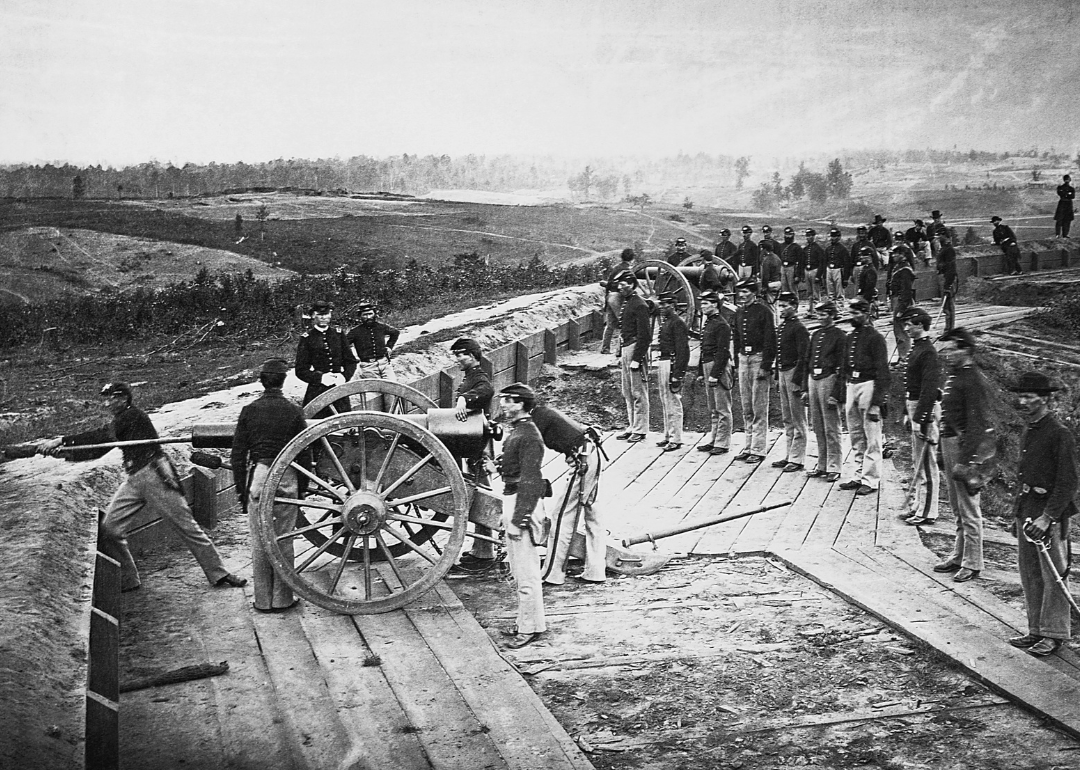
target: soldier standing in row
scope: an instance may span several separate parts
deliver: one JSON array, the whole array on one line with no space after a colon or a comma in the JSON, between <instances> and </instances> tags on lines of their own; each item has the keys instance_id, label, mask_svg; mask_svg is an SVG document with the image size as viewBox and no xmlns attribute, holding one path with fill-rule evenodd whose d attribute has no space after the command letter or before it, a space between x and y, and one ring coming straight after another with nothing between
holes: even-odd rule
<instances>
[{"instance_id":1,"label":"soldier standing in row","mask_svg":"<svg viewBox=\"0 0 1080 770\"><path fill-rule=\"evenodd\" d=\"M623 299L618 289L618 277L624 273L631 272L631 266L636 258L636 252L631 248L626 248L621 252L620 263L611 269L608 273L603 284L605 291L604 328L600 354L610 354L612 338L617 331L620 323Z\"/></svg>"},{"instance_id":2,"label":"soldier standing in row","mask_svg":"<svg viewBox=\"0 0 1080 770\"><path fill-rule=\"evenodd\" d=\"M873 248L863 246L858 253L858 259L860 266L857 278L856 296L861 297L871 304L876 300L877 292L878 273L874 265L876 253Z\"/></svg>"},{"instance_id":3,"label":"soldier standing in row","mask_svg":"<svg viewBox=\"0 0 1080 770\"><path fill-rule=\"evenodd\" d=\"M759 250L766 248L766 243L773 253L779 255L780 251L780 244L773 238L771 226L766 224L761 227L762 239L759 243Z\"/></svg>"},{"instance_id":4,"label":"soldier standing in row","mask_svg":"<svg viewBox=\"0 0 1080 770\"><path fill-rule=\"evenodd\" d=\"M260 539L260 522L258 510L272 462L291 439L304 430L306 425L302 409L283 395L282 389L288 370L288 363L282 358L270 358L262 366L258 377L265 393L242 408L235 430L230 459L235 486L247 515L250 530L254 589L254 609L260 612L282 612L294 606L297 601L289 585L277 575ZM295 505L275 502L273 506L274 531L279 536L294 529L298 509ZM285 469L272 496L298 499L299 482L296 470L290 466ZM286 562L292 563L294 552L294 538L285 538L278 543Z\"/></svg>"},{"instance_id":5,"label":"soldier standing in row","mask_svg":"<svg viewBox=\"0 0 1080 770\"><path fill-rule=\"evenodd\" d=\"M852 300L849 306L854 330L848 339L841 372L846 391L845 408L853 455L853 477L840 485L840 489L855 490L857 495L869 495L877 491L881 475L882 451L882 425L889 385L888 353L884 338L873 326L869 316L870 303L861 297Z\"/></svg>"},{"instance_id":6,"label":"soldier standing in row","mask_svg":"<svg viewBox=\"0 0 1080 770\"><path fill-rule=\"evenodd\" d=\"M809 478L821 478L831 483L839 480L843 456L841 444L841 409L843 389L840 374L847 344L847 335L835 325L839 312L835 303L829 299L816 307L820 325L810 338L810 352L808 390L803 396L803 402L809 406L812 426L815 433L818 449L817 464L814 470L807 473Z\"/></svg>"},{"instance_id":7,"label":"soldier standing in row","mask_svg":"<svg viewBox=\"0 0 1080 770\"><path fill-rule=\"evenodd\" d=\"M728 228L722 228L719 234L720 241L716 244L714 251L716 257L724 261L730 266L734 267L734 258L737 248L730 240L731 232Z\"/></svg>"},{"instance_id":8,"label":"soldier standing in row","mask_svg":"<svg viewBox=\"0 0 1080 770\"><path fill-rule=\"evenodd\" d=\"M360 318L360 324L351 329L347 336L351 351L358 362L354 378L359 379L377 379L395 381L396 377L391 360L391 353L400 335L400 330L376 319L376 310L370 301L362 301L357 308ZM371 410L383 410L384 406L381 394L373 397L362 407Z\"/></svg>"},{"instance_id":9,"label":"soldier standing in row","mask_svg":"<svg viewBox=\"0 0 1080 770\"><path fill-rule=\"evenodd\" d=\"M782 269L780 291L792 293L798 296L799 284L803 281L806 269L806 259L803 248L795 242L795 233L793 228L789 226L784 228L784 240L780 248L780 257Z\"/></svg>"},{"instance_id":10,"label":"soldier standing in row","mask_svg":"<svg viewBox=\"0 0 1080 770\"><path fill-rule=\"evenodd\" d=\"M843 296L849 280L851 269L848 251L841 241L841 233L839 229L833 228L829 232L830 242L825 248L824 268L825 272L825 293L834 304L839 302Z\"/></svg>"},{"instance_id":11,"label":"soldier standing in row","mask_svg":"<svg viewBox=\"0 0 1080 770\"><path fill-rule=\"evenodd\" d=\"M731 327L720 312L721 297L715 293L703 293L698 298L705 319L701 339L698 380L704 383L710 417L710 431L706 442L697 446L698 451L708 452L712 455L722 455L729 451L732 426L731 391L734 385L734 373L730 353Z\"/></svg>"},{"instance_id":12,"label":"soldier standing in row","mask_svg":"<svg viewBox=\"0 0 1080 770\"><path fill-rule=\"evenodd\" d=\"M644 299L637 294L638 280L632 273L623 273L618 280L619 290L624 299L621 322L621 385L627 413L628 428L615 439L636 442L644 440L649 428L648 353L652 340L652 327L649 308Z\"/></svg>"},{"instance_id":13,"label":"soldier standing in row","mask_svg":"<svg viewBox=\"0 0 1080 770\"><path fill-rule=\"evenodd\" d=\"M936 448L939 442L941 410L939 396L941 373L937 352L929 336L931 318L927 312L917 307L910 307L900 313L899 318L912 342L905 358L904 383L905 407L904 422L910 427L913 464L912 478L909 484L906 509L899 517L907 523L914 526L934 523L938 519L939 499L938 470L936 458Z\"/></svg>"},{"instance_id":14,"label":"soldier standing in row","mask_svg":"<svg viewBox=\"0 0 1080 770\"><path fill-rule=\"evenodd\" d=\"M760 296L763 303L773 316L774 326L779 323L779 316L776 304L776 298L781 289L782 279L782 264L780 258L773 250L774 241L764 240L760 243L761 251L759 272L761 285Z\"/></svg>"},{"instance_id":15,"label":"soldier standing in row","mask_svg":"<svg viewBox=\"0 0 1080 770\"><path fill-rule=\"evenodd\" d=\"M664 431L663 440L656 445L666 452L676 451L682 447L683 416L682 387L690 357L688 328L684 320L676 313L676 294L665 291L659 295L660 310L663 321L658 336L659 359L658 372L658 386L663 415Z\"/></svg>"},{"instance_id":16,"label":"soldier standing in row","mask_svg":"<svg viewBox=\"0 0 1080 770\"><path fill-rule=\"evenodd\" d=\"M887 285L894 336L896 343L899 364L903 365L911 348L911 341L903 316L904 311L914 305L914 285L915 275L913 265L909 258L910 249L902 245L893 246L893 258L890 262L890 274Z\"/></svg>"},{"instance_id":17,"label":"soldier standing in row","mask_svg":"<svg viewBox=\"0 0 1080 770\"><path fill-rule=\"evenodd\" d=\"M1010 390L1017 394L1021 412L1027 423L1021 443L1014 530L1018 538L1018 565L1024 594L1028 628L1026 635L1008 640L1011 644L1037 657L1053 654L1071 635L1070 604L1067 597L1070 560L1069 532L1070 518L1077 513L1076 497L1078 489L1077 456L1074 436L1050 410L1050 398L1059 388L1044 373L1024 372ZM1044 542L1045 555L1040 555L1039 540Z\"/></svg>"},{"instance_id":18,"label":"soldier standing in row","mask_svg":"<svg viewBox=\"0 0 1080 770\"><path fill-rule=\"evenodd\" d=\"M760 256L760 250L757 244L752 241L753 230L749 225L745 225L740 229L744 240L737 246L732 265L737 271L739 280L746 280L756 276L758 272Z\"/></svg>"},{"instance_id":19,"label":"soldier standing in row","mask_svg":"<svg viewBox=\"0 0 1080 770\"><path fill-rule=\"evenodd\" d=\"M945 332L952 330L955 324L955 296L958 290L959 284L957 269L957 257L949 233L946 231L937 238L939 245L936 255L936 261L939 291L942 296L942 307L945 318Z\"/></svg>"},{"instance_id":20,"label":"soldier standing in row","mask_svg":"<svg viewBox=\"0 0 1080 770\"><path fill-rule=\"evenodd\" d=\"M1013 276L1023 274L1020 265L1020 252L1015 234L1009 226L1003 224L1000 216L993 216L990 221L994 226L992 236L995 244L1000 247L1004 255L1003 264L1003 273Z\"/></svg>"},{"instance_id":21,"label":"soldier standing in row","mask_svg":"<svg viewBox=\"0 0 1080 770\"><path fill-rule=\"evenodd\" d=\"M667 257L666 261L672 265L677 266L690 256L687 250L687 240L683 237L677 237L674 244L674 249Z\"/></svg>"},{"instance_id":22,"label":"soldier standing in row","mask_svg":"<svg viewBox=\"0 0 1080 770\"><path fill-rule=\"evenodd\" d=\"M765 458L768 429L768 417L772 370L776 352L776 334L773 314L757 297L758 287L755 280L742 281L736 285L739 307L736 313L734 332L734 347L737 366L746 443L742 452L734 459L753 464L761 462Z\"/></svg>"},{"instance_id":23,"label":"soldier standing in row","mask_svg":"<svg viewBox=\"0 0 1080 770\"><path fill-rule=\"evenodd\" d=\"M816 231L812 228L805 231L806 244L803 248L806 271L805 278L807 284L808 306L806 317L815 318L815 309L821 298L826 259L824 250L821 245L816 242Z\"/></svg>"},{"instance_id":24,"label":"soldier standing in row","mask_svg":"<svg viewBox=\"0 0 1080 770\"><path fill-rule=\"evenodd\" d=\"M781 323L777 330L778 340L776 362L779 384L780 403L786 443L784 459L775 461L772 465L788 473L804 469L807 435L806 414L802 396L807 390L807 382L810 348L810 336L798 315L799 296L793 292L780 292L778 300Z\"/></svg>"},{"instance_id":25,"label":"soldier standing in row","mask_svg":"<svg viewBox=\"0 0 1080 770\"><path fill-rule=\"evenodd\" d=\"M294 372L297 378L308 384L302 402L307 404L331 388L351 380L356 369L357 362L344 332L340 327L330 325L334 306L329 302L320 300L313 303L310 309L312 317L312 328L300 336L296 355ZM335 413L351 411L351 404L348 398L338 400L315 415L318 419L328 417Z\"/></svg>"},{"instance_id":26,"label":"soldier standing in row","mask_svg":"<svg viewBox=\"0 0 1080 770\"><path fill-rule=\"evenodd\" d=\"M936 573L955 573L954 582L966 582L978 577L983 566L983 523L980 504L980 493L986 477L985 469L996 453L995 431L989 421L989 385L975 361L975 340L965 329L955 328L940 337L939 355L948 372L943 389L941 445L945 479L951 506L956 516L957 527L954 545L949 557L932 568Z\"/></svg>"}]
</instances>

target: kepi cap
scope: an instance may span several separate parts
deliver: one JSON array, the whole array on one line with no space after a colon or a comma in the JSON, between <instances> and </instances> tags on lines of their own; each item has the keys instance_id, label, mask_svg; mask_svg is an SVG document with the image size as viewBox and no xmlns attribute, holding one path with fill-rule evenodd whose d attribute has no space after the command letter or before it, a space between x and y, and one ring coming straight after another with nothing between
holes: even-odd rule
<instances>
[{"instance_id":1,"label":"kepi cap","mask_svg":"<svg viewBox=\"0 0 1080 770\"><path fill-rule=\"evenodd\" d=\"M738 281L735 286L736 291L745 290L755 293L758 291L758 284L756 280L751 278Z\"/></svg>"},{"instance_id":2,"label":"kepi cap","mask_svg":"<svg viewBox=\"0 0 1080 770\"><path fill-rule=\"evenodd\" d=\"M831 228L829 232L830 237L840 237L842 234L840 230L836 228Z\"/></svg>"},{"instance_id":3,"label":"kepi cap","mask_svg":"<svg viewBox=\"0 0 1080 770\"><path fill-rule=\"evenodd\" d=\"M794 235L794 231L793 227L789 226L786 226L783 231L785 235Z\"/></svg>"},{"instance_id":4,"label":"kepi cap","mask_svg":"<svg viewBox=\"0 0 1080 770\"><path fill-rule=\"evenodd\" d=\"M514 400L529 404L534 404L536 400L536 394L527 384L517 383L513 383L500 390L499 395L512 397Z\"/></svg>"},{"instance_id":5,"label":"kepi cap","mask_svg":"<svg viewBox=\"0 0 1080 770\"><path fill-rule=\"evenodd\" d=\"M721 301L719 295L715 292L711 291L701 292L698 299L702 302L710 302L719 305Z\"/></svg>"},{"instance_id":6,"label":"kepi cap","mask_svg":"<svg viewBox=\"0 0 1080 770\"><path fill-rule=\"evenodd\" d=\"M927 329L932 321L929 314L924 309L912 306L902 311L898 315L898 319L902 321L914 321L923 325Z\"/></svg>"},{"instance_id":7,"label":"kepi cap","mask_svg":"<svg viewBox=\"0 0 1080 770\"><path fill-rule=\"evenodd\" d=\"M804 231L804 235L807 236L816 236L817 232L813 228L809 228Z\"/></svg>"},{"instance_id":8,"label":"kepi cap","mask_svg":"<svg viewBox=\"0 0 1080 770\"><path fill-rule=\"evenodd\" d=\"M753 228L748 225L744 225L741 229L741 232L745 234L749 234L753 233Z\"/></svg>"},{"instance_id":9,"label":"kepi cap","mask_svg":"<svg viewBox=\"0 0 1080 770\"><path fill-rule=\"evenodd\" d=\"M719 235L722 236L731 236L731 232L729 228L724 228L720 230Z\"/></svg>"},{"instance_id":10,"label":"kepi cap","mask_svg":"<svg viewBox=\"0 0 1080 770\"><path fill-rule=\"evenodd\" d=\"M678 299L676 293L672 292L663 292L658 295L658 301L662 304L676 304Z\"/></svg>"},{"instance_id":11,"label":"kepi cap","mask_svg":"<svg viewBox=\"0 0 1080 770\"><path fill-rule=\"evenodd\" d=\"M862 297L858 297L851 300L848 305L849 309L862 312L870 312L870 305L869 301Z\"/></svg>"},{"instance_id":12,"label":"kepi cap","mask_svg":"<svg viewBox=\"0 0 1080 770\"><path fill-rule=\"evenodd\" d=\"M324 300L315 300L310 307L310 311L314 313L325 313L333 310L334 306L331 302Z\"/></svg>"},{"instance_id":13,"label":"kepi cap","mask_svg":"<svg viewBox=\"0 0 1080 770\"><path fill-rule=\"evenodd\" d=\"M798 305L799 301L798 295L789 291L783 291L778 293L777 297L777 301L791 303Z\"/></svg>"},{"instance_id":14,"label":"kepi cap","mask_svg":"<svg viewBox=\"0 0 1080 770\"><path fill-rule=\"evenodd\" d=\"M461 352L467 353L473 356L477 361L481 361L481 349L479 343L471 338L463 337L455 341L450 347L450 351L454 353Z\"/></svg>"},{"instance_id":15,"label":"kepi cap","mask_svg":"<svg viewBox=\"0 0 1080 770\"><path fill-rule=\"evenodd\" d=\"M815 307L815 311L826 313L833 315L838 315L839 311L835 301L827 300L820 303Z\"/></svg>"},{"instance_id":16,"label":"kepi cap","mask_svg":"<svg viewBox=\"0 0 1080 770\"><path fill-rule=\"evenodd\" d=\"M100 395L105 396L123 395L129 397L132 395L131 387L127 382L109 382L100 390Z\"/></svg>"},{"instance_id":17,"label":"kepi cap","mask_svg":"<svg viewBox=\"0 0 1080 770\"><path fill-rule=\"evenodd\" d=\"M261 374L287 374L290 368L286 360L279 357L270 358L263 362L259 372Z\"/></svg>"}]
</instances>

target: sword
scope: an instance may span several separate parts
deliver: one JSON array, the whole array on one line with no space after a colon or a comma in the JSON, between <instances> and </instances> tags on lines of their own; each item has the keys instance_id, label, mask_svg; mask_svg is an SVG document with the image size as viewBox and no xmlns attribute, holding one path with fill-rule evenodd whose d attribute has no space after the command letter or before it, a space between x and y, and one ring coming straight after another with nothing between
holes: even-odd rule
<instances>
[{"instance_id":1,"label":"sword","mask_svg":"<svg viewBox=\"0 0 1080 770\"><path fill-rule=\"evenodd\" d=\"M1021 528L1024 538L1035 546L1040 555L1040 560L1053 576L1055 582L1062 591L1071 607L1080 615L1080 607L1065 584L1063 576L1059 574L1052 560L1046 541L1042 538L1033 538L1028 534L1027 527L1033 521L1026 517Z\"/></svg>"}]
</instances>

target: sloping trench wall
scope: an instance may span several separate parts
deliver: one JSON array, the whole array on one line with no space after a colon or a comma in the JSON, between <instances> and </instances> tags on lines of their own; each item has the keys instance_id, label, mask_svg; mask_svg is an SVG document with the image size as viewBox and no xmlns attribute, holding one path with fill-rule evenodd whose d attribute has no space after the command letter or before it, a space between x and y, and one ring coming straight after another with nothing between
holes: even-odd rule
<instances>
[{"instance_id":1,"label":"sloping trench wall","mask_svg":"<svg viewBox=\"0 0 1080 770\"><path fill-rule=\"evenodd\" d=\"M11 461L0 466L0 537L6 557L0 576L0 610L4 615L0 636L0 767L67 768L83 766L88 633L98 511L107 505L123 474L114 452L98 461L73 464L42 457ZM499 387L524 371L536 374L555 345L572 347L575 336L592 333L602 299L598 286L587 286L522 297L458 314L404 330L398 346L407 350L394 359L399 379L442 395L461 381L448 347L459 336L473 336L491 356L487 363ZM254 375L251 384L168 405L151 414L161 436L187 436L195 423L235 421L242 406L258 394L260 388ZM165 447L183 474L192 468L183 444ZM285 393L299 401L305 385L290 376Z\"/></svg>"}]
</instances>

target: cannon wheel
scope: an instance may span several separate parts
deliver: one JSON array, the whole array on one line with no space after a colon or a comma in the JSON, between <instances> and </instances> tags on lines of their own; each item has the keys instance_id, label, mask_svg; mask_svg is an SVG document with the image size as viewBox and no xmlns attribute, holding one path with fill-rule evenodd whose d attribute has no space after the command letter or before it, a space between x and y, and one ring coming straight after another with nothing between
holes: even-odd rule
<instances>
[{"instance_id":1,"label":"cannon wheel","mask_svg":"<svg viewBox=\"0 0 1080 770\"><path fill-rule=\"evenodd\" d=\"M304 406L304 418L311 419L326 407L337 414L336 402L348 396L355 411L368 411L367 407L385 406L389 404L389 414L421 414L438 406L434 401L418 390L400 383L374 378L351 381L332 388ZM419 545L429 540L438 531L425 527L415 528L403 523L401 529L413 543ZM317 546L322 546L328 535L318 528L305 531L305 537ZM395 541L388 543L392 556L401 556L408 552L408 547L402 542ZM344 542L335 542L327 548L333 556L340 556L344 551ZM422 510L420 505L414 513L444 521L445 515ZM347 558L359 562L363 557L362 549L355 546ZM380 550L371 554L372 560L381 561L386 558ZM306 518L306 514L302 512L297 519ZM323 519L330 514L321 514Z\"/></svg>"},{"instance_id":2,"label":"cannon wheel","mask_svg":"<svg viewBox=\"0 0 1080 770\"><path fill-rule=\"evenodd\" d=\"M401 608L432 588L456 560L465 536L468 513L468 490L456 460L437 437L422 427L390 414L375 412L351 412L325 419L305 429L288 443L270 466L265 488L275 493L262 495L258 508L258 536L276 572L298 595L319 606L344 614L373 614ZM337 469L335 484L309 471L299 457L316 445ZM280 532L275 529L274 503L298 505L303 513L290 528ZM300 499L283 495L280 485L287 469L307 478L309 489ZM401 534L400 526L410 524L438 532L437 536L419 545ZM441 497L444 520L423 516L414 503ZM419 458L416 462L392 463L395 451L412 453ZM427 482L423 491L410 491L422 472ZM322 532L322 543L316 546L307 536L309 531ZM371 453L371 445L385 448L381 461ZM405 551L395 554L390 548L396 543ZM358 550L359 564L350 558ZM331 547L340 544L335 555Z\"/></svg>"},{"instance_id":3,"label":"cannon wheel","mask_svg":"<svg viewBox=\"0 0 1080 770\"><path fill-rule=\"evenodd\" d=\"M696 294L688 279L674 266L662 260L647 260L635 266L634 270L643 297L648 300L658 301L659 293L672 292L676 294L677 304L685 307L677 312L692 330L697 328L695 324L699 315Z\"/></svg>"}]
</instances>

